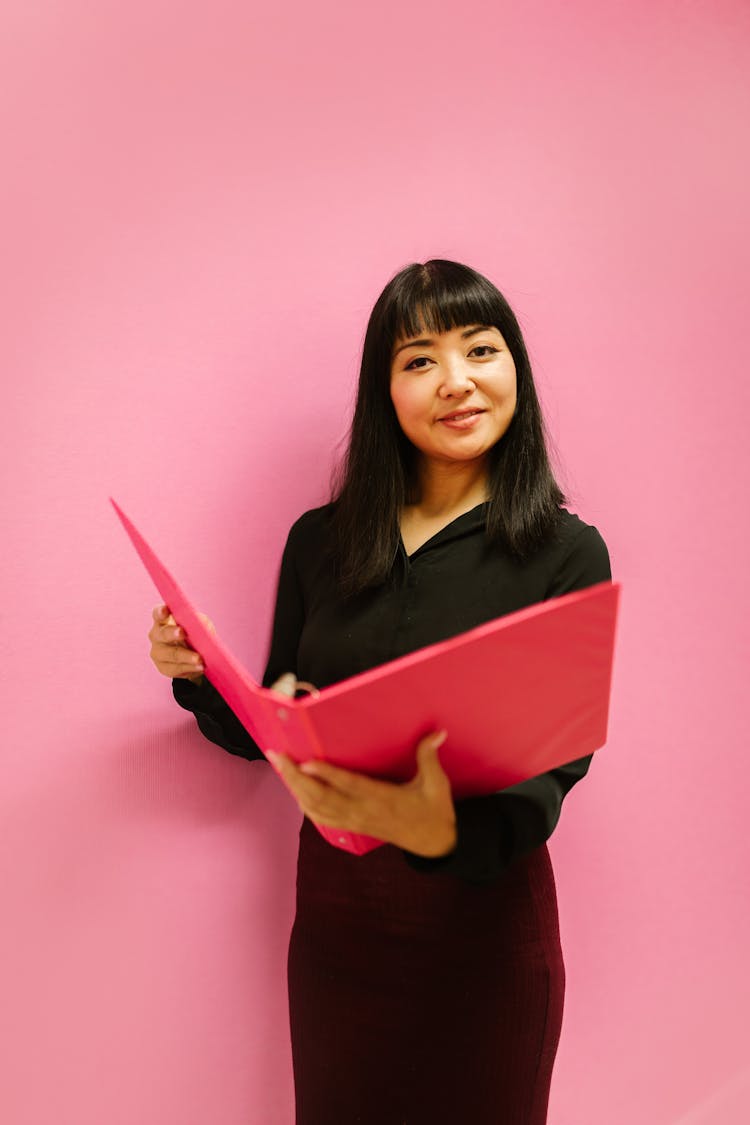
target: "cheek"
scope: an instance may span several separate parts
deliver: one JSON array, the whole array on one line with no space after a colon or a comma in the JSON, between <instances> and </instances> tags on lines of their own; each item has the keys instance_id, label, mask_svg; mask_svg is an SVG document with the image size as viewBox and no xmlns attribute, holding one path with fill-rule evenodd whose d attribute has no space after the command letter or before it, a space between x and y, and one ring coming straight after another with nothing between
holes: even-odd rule
<instances>
[{"instance_id":1,"label":"cheek","mask_svg":"<svg viewBox=\"0 0 750 1125\"><path fill-rule=\"evenodd\" d=\"M419 394L414 386L409 386L397 382L391 386L391 397L397 417L403 427L418 421L420 416L424 411L423 396Z\"/></svg>"},{"instance_id":2,"label":"cheek","mask_svg":"<svg viewBox=\"0 0 750 1125\"><path fill-rule=\"evenodd\" d=\"M517 398L517 384L514 372L512 372L505 375L498 383L495 390L495 397L500 404L514 406Z\"/></svg>"}]
</instances>

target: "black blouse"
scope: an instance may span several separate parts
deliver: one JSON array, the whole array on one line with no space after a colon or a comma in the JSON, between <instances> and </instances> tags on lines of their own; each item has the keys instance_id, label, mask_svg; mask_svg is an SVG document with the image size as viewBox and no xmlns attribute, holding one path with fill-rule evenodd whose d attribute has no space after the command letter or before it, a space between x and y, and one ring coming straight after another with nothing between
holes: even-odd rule
<instances>
[{"instance_id":1,"label":"black blouse","mask_svg":"<svg viewBox=\"0 0 750 1125\"><path fill-rule=\"evenodd\" d=\"M291 528L282 557L269 656L262 683L267 687L286 671L321 688L432 643L449 638L485 622L541 601L611 579L608 550L598 530L562 507L555 533L534 556L520 564L503 547L489 542L485 533L487 504L483 503L452 521L408 557L402 542L387 582L344 603L336 590L329 553L331 504L304 513ZM473 882L492 881L511 860L546 842L557 824L565 795L588 770L590 755L489 795L456 800L457 845L447 856L421 857L402 849L405 860L416 870L449 872ZM251 759L263 758L263 753L207 678L198 686L185 679L172 680L174 696L179 705L194 713L201 733L227 751Z\"/></svg>"}]
</instances>

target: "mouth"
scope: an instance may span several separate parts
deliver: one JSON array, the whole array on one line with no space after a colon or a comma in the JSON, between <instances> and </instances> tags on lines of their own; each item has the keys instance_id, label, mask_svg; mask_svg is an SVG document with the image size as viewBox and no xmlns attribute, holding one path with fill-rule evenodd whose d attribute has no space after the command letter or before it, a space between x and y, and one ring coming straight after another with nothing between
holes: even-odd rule
<instances>
[{"instance_id":1,"label":"mouth","mask_svg":"<svg viewBox=\"0 0 750 1125\"><path fill-rule=\"evenodd\" d=\"M444 416L441 416L437 421L449 421L465 419L484 412L484 410L480 408L471 409L456 411Z\"/></svg>"}]
</instances>

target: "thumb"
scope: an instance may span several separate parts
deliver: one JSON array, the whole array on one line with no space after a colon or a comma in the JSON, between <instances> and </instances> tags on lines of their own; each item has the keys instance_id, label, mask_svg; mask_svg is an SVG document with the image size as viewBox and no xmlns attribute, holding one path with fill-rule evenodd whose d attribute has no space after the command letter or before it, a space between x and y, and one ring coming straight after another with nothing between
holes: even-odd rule
<instances>
[{"instance_id":1,"label":"thumb","mask_svg":"<svg viewBox=\"0 0 750 1125\"><path fill-rule=\"evenodd\" d=\"M270 690L278 692L291 698L294 698L296 694L296 687L297 683L295 674L291 672L287 672L277 679L271 686Z\"/></svg>"},{"instance_id":2,"label":"thumb","mask_svg":"<svg viewBox=\"0 0 750 1125\"><path fill-rule=\"evenodd\" d=\"M425 779L434 776L436 772L443 773L442 767L439 761L438 752L447 737L447 731L442 730L433 733L420 740L417 749L417 776Z\"/></svg>"}]
</instances>

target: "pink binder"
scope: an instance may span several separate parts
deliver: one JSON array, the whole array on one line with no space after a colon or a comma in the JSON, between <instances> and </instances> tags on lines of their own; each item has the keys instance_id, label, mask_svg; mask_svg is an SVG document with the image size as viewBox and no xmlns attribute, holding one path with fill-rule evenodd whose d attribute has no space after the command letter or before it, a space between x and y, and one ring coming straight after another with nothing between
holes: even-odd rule
<instances>
[{"instance_id":1,"label":"pink binder","mask_svg":"<svg viewBox=\"0 0 750 1125\"><path fill-rule=\"evenodd\" d=\"M609 581L525 608L352 677L300 699L293 700L259 685L216 635L206 629L191 602L119 506L109 498L163 600L204 662L206 675L262 749L282 751L297 762L319 757L344 768L395 781L409 780L416 771L416 742L432 730L447 729L439 760L450 779L454 798L490 793L593 752L606 742L615 634L620 585ZM315 825L328 842L360 855L383 843L372 837Z\"/></svg>"}]
</instances>

